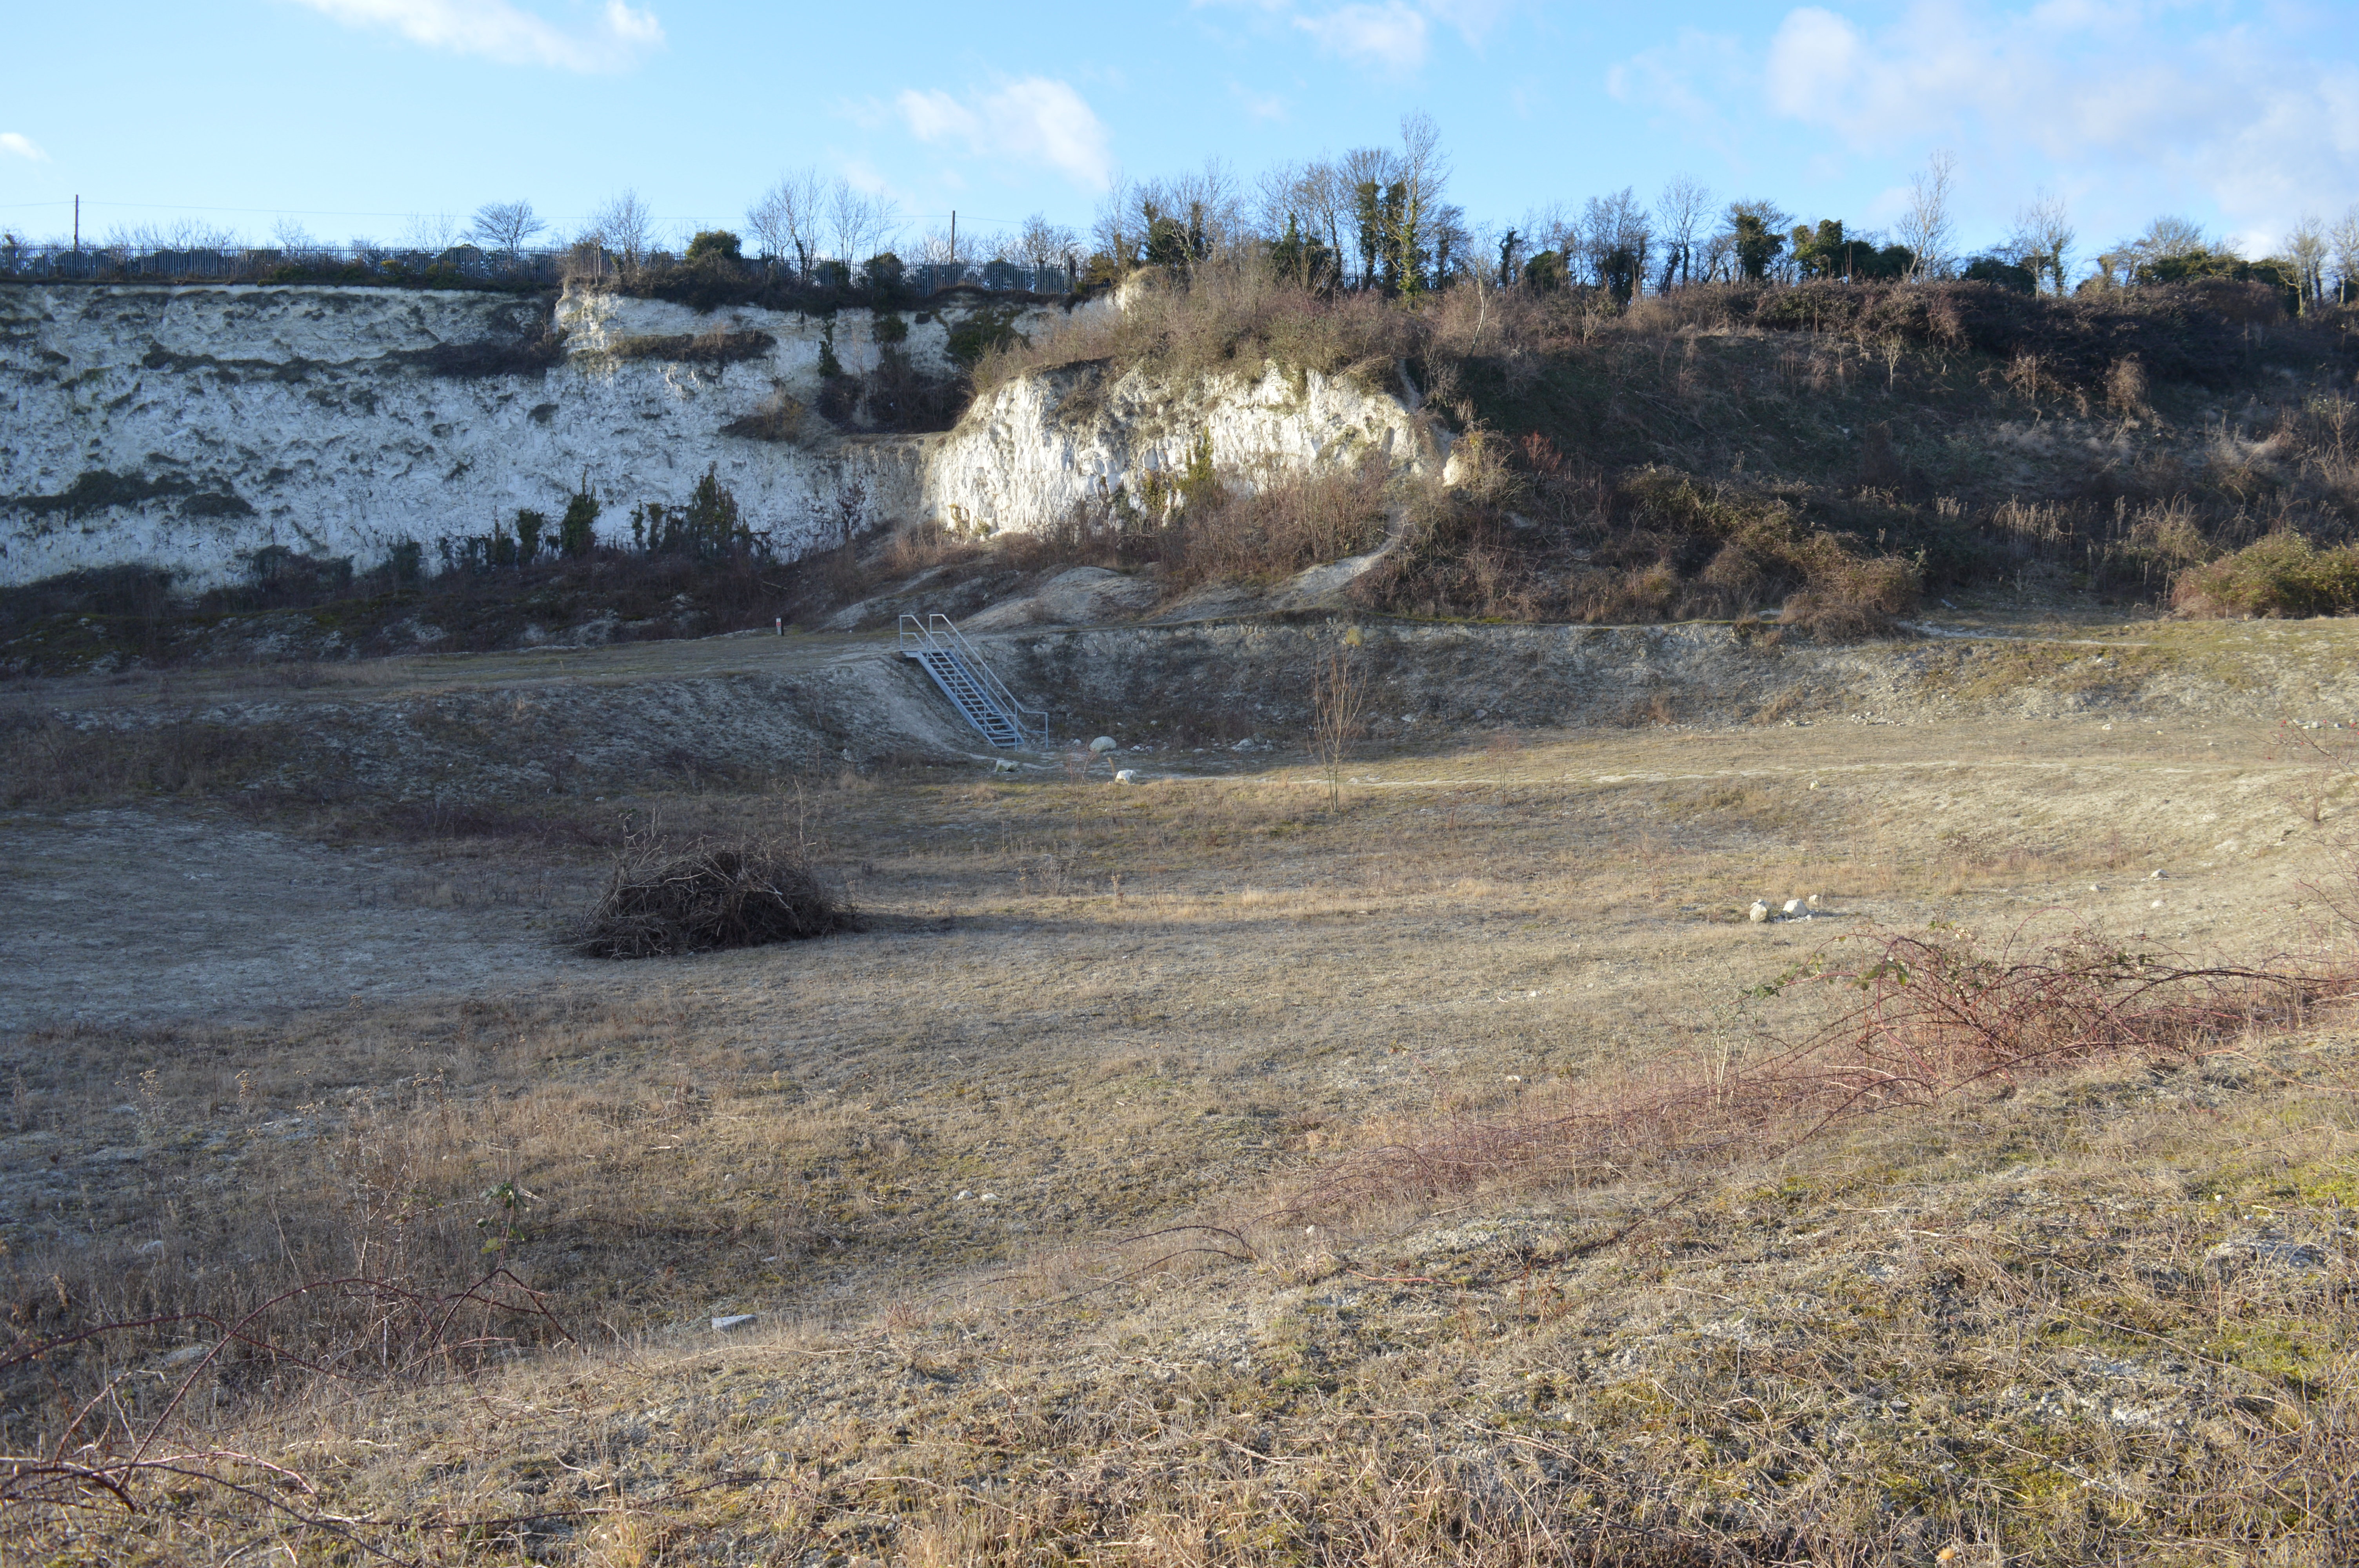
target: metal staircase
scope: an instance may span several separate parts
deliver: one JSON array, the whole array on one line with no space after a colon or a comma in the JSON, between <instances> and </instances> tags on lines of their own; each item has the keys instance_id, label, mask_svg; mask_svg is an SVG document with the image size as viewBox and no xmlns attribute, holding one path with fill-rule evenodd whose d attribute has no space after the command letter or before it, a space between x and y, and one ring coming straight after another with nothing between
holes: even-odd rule
<instances>
[{"instance_id":1,"label":"metal staircase","mask_svg":"<svg viewBox=\"0 0 2359 1568\"><path fill-rule=\"evenodd\" d=\"M904 655L918 662L975 729L995 748L1046 747L1048 736L1047 714L1023 707L946 615L903 614L899 617L898 642Z\"/></svg>"}]
</instances>

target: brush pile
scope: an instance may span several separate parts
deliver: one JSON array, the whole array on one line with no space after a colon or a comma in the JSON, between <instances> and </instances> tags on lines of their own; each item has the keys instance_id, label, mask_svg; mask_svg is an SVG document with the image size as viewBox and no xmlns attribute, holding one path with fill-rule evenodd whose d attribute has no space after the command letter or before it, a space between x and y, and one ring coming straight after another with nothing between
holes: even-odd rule
<instances>
[{"instance_id":1,"label":"brush pile","mask_svg":"<svg viewBox=\"0 0 2359 1568\"><path fill-rule=\"evenodd\" d=\"M576 932L579 949L587 956L615 958L648 957L756 946L810 938L858 927L854 911L823 883L806 853L773 843L696 844L679 850L655 841L638 840L619 855L604 893Z\"/></svg>"}]
</instances>

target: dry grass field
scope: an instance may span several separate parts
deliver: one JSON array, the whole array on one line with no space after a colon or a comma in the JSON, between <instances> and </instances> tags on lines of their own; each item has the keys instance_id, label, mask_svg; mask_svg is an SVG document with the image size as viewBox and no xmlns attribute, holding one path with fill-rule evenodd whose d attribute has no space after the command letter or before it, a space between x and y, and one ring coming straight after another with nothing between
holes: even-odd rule
<instances>
[{"instance_id":1,"label":"dry grass field","mask_svg":"<svg viewBox=\"0 0 2359 1568\"><path fill-rule=\"evenodd\" d=\"M2288 730L2263 701L2147 707L2095 694L2037 719L1982 698L2071 681L2086 654L1995 643L1979 666L1891 648L1909 699L1875 714L1822 691L1756 723L1550 729L1455 722L1359 746L1331 789L1297 729L1256 719L1271 748L1126 751L1139 784L1049 763L1009 778L943 753L685 772L675 760L419 806L396 783L309 796L247 786L321 773L305 687L190 676L266 755L167 788L61 719L12 729L1 938L23 957L0 1010L0 1303L8 1313L0 1561L34 1563L1143 1563L2343 1562L2359 1553L2358 1034L2336 993L2350 968L2351 730ZM1793 1085L1865 989L1791 977L1819 956L1873 990L1894 933L1956 956L1964 932L1998 978L2093 932L2129 988L2179 967L2299 968L2305 987L2237 990L2227 1012L2118 1012L2135 1026L1979 1078L1945 1055L1921 1085L1835 1117ZM561 945L623 826L814 838L864 925L812 942L631 963L582 958ZM497 780L509 734L456 701L475 664L360 665L362 689L434 681L442 771ZM489 654L481 683L652 680L635 661L717 656L684 644L584 654L570 672ZM105 691L22 682L9 703L97 712ZM1817 896L1814 917L1750 922L1749 904Z\"/></svg>"}]
</instances>

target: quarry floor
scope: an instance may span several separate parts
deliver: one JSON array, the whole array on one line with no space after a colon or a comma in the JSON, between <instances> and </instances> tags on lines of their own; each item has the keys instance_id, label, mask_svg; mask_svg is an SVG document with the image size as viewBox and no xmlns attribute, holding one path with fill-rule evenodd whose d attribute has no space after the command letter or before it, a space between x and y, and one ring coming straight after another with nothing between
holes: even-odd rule
<instances>
[{"instance_id":1,"label":"quarry floor","mask_svg":"<svg viewBox=\"0 0 2359 1568\"><path fill-rule=\"evenodd\" d=\"M306 1416L365 1504L530 1513L535 1487L501 1454L553 1444L603 1487L681 1486L906 1448L912 1425L978 1420L961 1390L1025 1404L1035 1384L1087 1402L1140 1380L1266 1375L1271 1328L1324 1278L1448 1339L1447 1314L1384 1284L1515 1227L1574 1226L1582 1206L1377 1205L1346 1241L1269 1227L1277 1193L1408 1128L1509 1112L1526 1096L1655 1059L1747 1052L1807 1031L1816 1004L1747 993L1848 934L1959 922L2003 945L2087 926L2145 949L2254 961L2317 945L2348 865L2349 730L2288 730L2283 704L2223 677L2202 702L2091 698L2029 717L2002 702L1817 698L1774 722L1566 728L1455 725L1361 746L1332 779L1266 715L1264 749L1135 741L1128 786L1044 753L1003 777L901 687L903 757L847 766L813 741L788 777L612 772L540 810L563 823L815 833L869 925L815 944L622 965L574 957L561 937L604 873L596 833L408 833L363 791L323 806L155 795L10 808L0 879L0 1066L15 1094L0 1151L0 1227L12 1282L135 1307L270 1257L320 1270L384 1255L386 1193L431 1195L402 1242L422 1274L472 1268L487 1193L506 1182L531 1196L503 1260L599 1347L517 1374L497 1422L388 1404L399 1461L368 1459L365 1420ZM891 681L874 639L734 639L545 654L392 661L307 677L218 671L143 682L18 683L0 699L90 717L153 705L282 725L310 703L580 693L682 729L732 714L636 693L769 663L768 679ZM853 1535L774 1501L768 1525L705 1521L756 1561L919 1560L919 1533ZM1178 1224L1251 1235L1256 1267L1192 1255L1158 1287L1093 1294L1172 1247L1144 1237ZM498 724L434 738L444 772L496 782L509 762ZM602 1522L547 1529L535 1553L622 1562ZM1748 904L1815 895L1818 917L1748 922ZM2340 623L2289 629L2348 661ZM739 1422L752 1379L768 1390L759 1430ZM606 1435L566 1451L564 1409ZM1220 1441L1273 1444L1266 1415ZM212 1552L167 1531L158 1560ZM961 1515L929 1524L955 1561ZM1107 1558L1209 1561L1139 1545ZM711 1318L752 1316L723 1341Z\"/></svg>"}]
</instances>

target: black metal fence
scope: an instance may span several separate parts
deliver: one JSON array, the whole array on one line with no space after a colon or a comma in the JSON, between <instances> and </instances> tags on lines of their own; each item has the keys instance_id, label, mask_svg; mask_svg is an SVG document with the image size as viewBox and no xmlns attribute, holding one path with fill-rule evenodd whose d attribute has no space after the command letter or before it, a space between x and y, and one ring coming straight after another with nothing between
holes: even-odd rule
<instances>
[{"instance_id":1,"label":"black metal fence","mask_svg":"<svg viewBox=\"0 0 2359 1568\"><path fill-rule=\"evenodd\" d=\"M556 287L571 279L604 278L619 281L667 272L679 265L677 258L660 252L635 265L591 246L549 250L494 251L465 244L441 251L244 248L179 249L24 243L0 242L0 280L104 283L288 283L523 289ZM927 296L958 285L992 291L1064 294L1074 281L1066 268L995 260L980 263L907 265L896 291ZM864 269L836 261L818 262L803 276L784 261L753 260L732 264L749 283L770 280L842 289L865 283Z\"/></svg>"}]
</instances>

